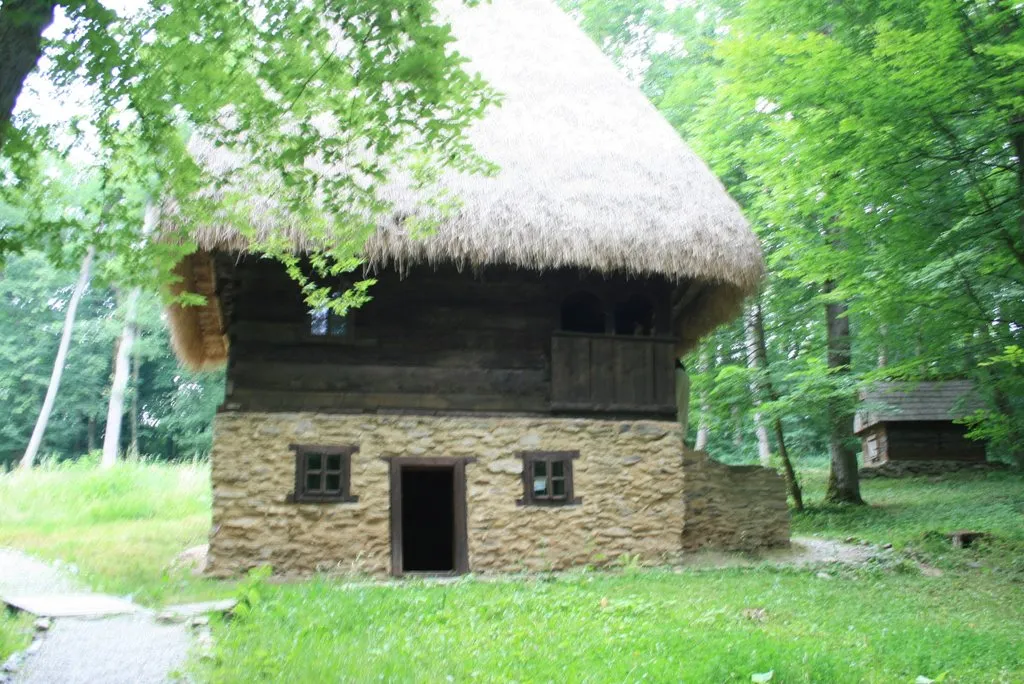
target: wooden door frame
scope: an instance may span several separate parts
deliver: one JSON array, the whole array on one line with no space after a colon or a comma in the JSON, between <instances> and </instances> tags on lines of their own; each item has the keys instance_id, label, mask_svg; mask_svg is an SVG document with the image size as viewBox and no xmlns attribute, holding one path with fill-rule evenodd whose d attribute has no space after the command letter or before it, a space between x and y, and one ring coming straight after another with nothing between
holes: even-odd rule
<instances>
[{"instance_id":1,"label":"wooden door frame","mask_svg":"<svg viewBox=\"0 0 1024 684\"><path fill-rule=\"evenodd\" d=\"M466 486L465 465L476 460L472 457L456 458L434 457L384 457L389 464L390 500L391 576L400 577L409 574L458 575L469 573ZM402 468L408 466L429 469L450 469L453 474L453 570L449 573L407 573L403 571L402 488Z\"/></svg>"}]
</instances>

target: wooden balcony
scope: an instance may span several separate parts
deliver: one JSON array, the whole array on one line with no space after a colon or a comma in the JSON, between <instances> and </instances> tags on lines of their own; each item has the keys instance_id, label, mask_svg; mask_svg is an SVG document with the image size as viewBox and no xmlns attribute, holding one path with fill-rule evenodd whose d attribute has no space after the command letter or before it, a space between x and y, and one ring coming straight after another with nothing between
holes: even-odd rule
<instances>
[{"instance_id":1,"label":"wooden balcony","mask_svg":"<svg viewBox=\"0 0 1024 684\"><path fill-rule=\"evenodd\" d=\"M665 338L601 335L559 332L552 337L552 377L551 410L560 412L605 413L628 415L646 414L672 418L676 413L675 382L675 338Z\"/></svg>"}]
</instances>

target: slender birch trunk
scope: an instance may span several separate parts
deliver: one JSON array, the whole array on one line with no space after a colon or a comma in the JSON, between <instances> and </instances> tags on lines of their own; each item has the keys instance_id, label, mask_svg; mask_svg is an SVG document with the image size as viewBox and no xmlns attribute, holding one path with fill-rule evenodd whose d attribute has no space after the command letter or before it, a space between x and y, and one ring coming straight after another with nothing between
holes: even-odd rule
<instances>
[{"instance_id":1,"label":"slender birch trunk","mask_svg":"<svg viewBox=\"0 0 1024 684\"><path fill-rule=\"evenodd\" d=\"M747 350L747 366L755 373L750 385L755 410L753 417L758 446L758 453L759 463L764 467L770 467L771 450L769 435L761 413L758 409L762 403L762 398L764 394L763 382L757 377L764 369L758 354L755 329L755 319L758 313L759 307L755 304L750 310L745 320L745 339Z\"/></svg>"},{"instance_id":2,"label":"slender birch trunk","mask_svg":"<svg viewBox=\"0 0 1024 684\"><path fill-rule=\"evenodd\" d=\"M708 391L702 390L700 394L700 415L694 448L698 451L702 451L706 449L709 438L710 431L707 416L710 410ZM700 356L698 372L702 373L707 373L710 367L710 361L707 352L702 352Z\"/></svg>"},{"instance_id":3,"label":"slender birch trunk","mask_svg":"<svg viewBox=\"0 0 1024 684\"><path fill-rule=\"evenodd\" d=\"M80 273L66 311L62 334L43 405L38 417L28 446L21 461L21 467L27 469L32 467L37 456L57 395L70 345L75 318L80 301L88 285L95 248L89 247L81 266Z\"/></svg>"},{"instance_id":4,"label":"slender birch trunk","mask_svg":"<svg viewBox=\"0 0 1024 684\"><path fill-rule=\"evenodd\" d=\"M121 429L123 420L125 395L129 380L131 353L136 334L135 319L138 300L141 290L135 286L128 296L126 305L125 324L118 345L108 408L101 462L101 467L105 469L115 465L119 449Z\"/></svg>"},{"instance_id":5,"label":"slender birch trunk","mask_svg":"<svg viewBox=\"0 0 1024 684\"><path fill-rule=\"evenodd\" d=\"M129 381L132 351L136 335L136 310L141 291L141 287L134 287L127 298L125 324L118 345L110 396L101 462L101 468L110 468L116 463L123 420L125 392ZM143 237L147 237L153 232L159 217L159 209L150 201L146 206L142 231Z\"/></svg>"},{"instance_id":6,"label":"slender birch trunk","mask_svg":"<svg viewBox=\"0 0 1024 684\"><path fill-rule=\"evenodd\" d=\"M140 357L136 346L132 355L131 394L130 425L130 440L129 455L132 460L137 460L139 456L139 403L138 399L139 395Z\"/></svg>"},{"instance_id":7,"label":"slender birch trunk","mask_svg":"<svg viewBox=\"0 0 1024 684\"><path fill-rule=\"evenodd\" d=\"M802 490L795 474L795 469L790 458L786 444L783 426L780 418L776 416L772 422L772 427L788 493L794 504L794 508L798 511L804 510L802 498ZM763 313L760 302L756 302L752 312L751 329L754 351L758 366L767 372L769 366L764 328ZM769 376L765 376L762 389L771 401L776 401L779 397Z\"/></svg>"}]
</instances>

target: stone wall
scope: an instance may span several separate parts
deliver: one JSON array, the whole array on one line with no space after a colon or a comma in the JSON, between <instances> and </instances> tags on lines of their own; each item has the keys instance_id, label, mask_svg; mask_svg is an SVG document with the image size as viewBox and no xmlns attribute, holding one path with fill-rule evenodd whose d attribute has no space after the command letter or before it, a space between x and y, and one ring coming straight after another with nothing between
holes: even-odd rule
<instances>
[{"instance_id":1,"label":"stone wall","mask_svg":"<svg viewBox=\"0 0 1024 684\"><path fill-rule=\"evenodd\" d=\"M780 510L765 499L779 498L779 478L765 469L737 470L709 461L706 456L685 450L674 422L458 416L336 415L305 413L222 413L216 419L212 471L214 489L213 516L208 572L220 576L236 574L256 565L269 564L280 574L306 574L314 571L390 573L390 491L388 457L475 457L466 467L468 556L473 572L501 572L553 570L583 565L603 566L629 553L648 563L672 563L685 550L706 546L743 549L788 543L788 517L782 492ZM359 497L355 503L297 504L286 501L294 486L294 444L357 445L360 450L352 457L351 493ZM574 495L582 501L573 506L539 507L516 505L523 495L521 451L574 450L581 454L574 462Z\"/></svg>"},{"instance_id":2,"label":"stone wall","mask_svg":"<svg viewBox=\"0 0 1024 684\"><path fill-rule=\"evenodd\" d=\"M383 457L411 456L476 457L466 468L468 558L473 572L560 569L582 564L603 565L629 552L651 563L669 562L678 556L683 513L681 445L675 423L646 421L628 422L575 419L355 415L222 413L216 419L212 474L214 484L213 523L208 571L217 575L231 574L269 562L279 573L304 573L316 570L390 572L389 468ZM357 503L295 504L285 502L294 485L294 456L289 444L359 445L352 459L351 488ZM523 495L519 452L524 450L578 450L581 456L574 463L575 496L583 499L579 505L560 507L517 506Z\"/></svg>"},{"instance_id":3,"label":"stone wall","mask_svg":"<svg viewBox=\"0 0 1024 684\"><path fill-rule=\"evenodd\" d=\"M983 472L1005 470L1011 469L1008 464L997 462L943 461L900 461L896 460L860 468L859 475L861 479L884 478L895 478L919 476L937 476L952 473L967 471Z\"/></svg>"},{"instance_id":4,"label":"stone wall","mask_svg":"<svg viewBox=\"0 0 1024 684\"><path fill-rule=\"evenodd\" d=\"M783 547L789 545L790 523L784 480L774 470L757 466L730 466L711 460L705 452L686 450L683 456L683 468L686 475L685 494L685 519L682 537L682 550L689 551L712 548L717 550L748 551L762 548Z\"/></svg>"}]
</instances>

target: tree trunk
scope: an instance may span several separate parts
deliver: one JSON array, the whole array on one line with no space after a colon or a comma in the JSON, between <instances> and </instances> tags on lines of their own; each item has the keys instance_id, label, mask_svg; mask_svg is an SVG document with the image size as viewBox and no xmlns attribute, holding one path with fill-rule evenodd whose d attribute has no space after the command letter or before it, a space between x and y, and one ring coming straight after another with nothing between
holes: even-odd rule
<instances>
[{"instance_id":1,"label":"tree trunk","mask_svg":"<svg viewBox=\"0 0 1024 684\"><path fill-rule=\"evenodd\" d=\"M87 453L90 453L96 450L96 440L97 434L96 430L97 426L95 417L89 417L87 420Z\"/></svg>"},{"instance_id":2,"label":"tree trunk","mask_svg":"<svg viewBox=\"0 0 1024 684\"><path fill-rule=\"evenodd\" d=\"M132 356L131 399L130 432L130 439L131 437L129 452L130 458L137 460L139 456L139 434L138 430L139 414L139 402L138 400L139 390L140 358L137 349Z\"/></svg>"},{"instance_id":3,"label":"tree trunk","mask_svg":"<svg viewBox=\"0 0 1024 684\"><path fill-rule=\"evenodd\" d=\"M1015 130L1011 138L1011 142L1016 160L1018 219L1018 233L1017 238L1024 240L1024 114L1015 118L1011 123Z\"/></svg>"},{"instance_id":4,"label":"tree trunk","mask_svg":"<svg viewBox=\"0 0 1024 684\"><path fill-rule=\"evenodd\" d=\"M124 411L125 392L128 384L130 372L130 358L135 336L135 318L137 303L141 290L137 287L131 290L127 300L125 324L118 345L108 410L101 463L101 468L109 468L115 465L120 445L120 437Z\"/></svg>"},{"instance_id":5,"label":"tree trunk","mask_svg":"<svg viewBox=\"0 0 1024 684\"><path fill-rule=\"evenodd\" d=\"M769 435L762 416L759 412L755 412L753 416L756 437L758 442L758 456L759 464L763 467L771 467L771 451Z\"/></svg>"},{"instance_id":6,"label":"tree trunk","mask_svg":"<svg viewBox=\"0 0 1024 684\"><path fill-rule=\"evenodd\" d=\"M676 361L675 380L677 419L680 425L682 438L685 440L687 436L689 424L689 410L690 382L688 374L683 364L681 359Z\"/></svg>"},{"instance_id":7,"label":"tree trunk","mask_svg":"<svg viewBox=\"0 0 1024 684\"><path fill-rule=\"evenodd\" d=\"M788 494L793 501L795 510L803 511L802 491L798 481L786 446L783 426L780 418L775 417L772 424L774 434ZM764 329L763 316L760 300L753 306L748 326L754 360L758 368L763 369L766 374L769 367ZM767 374L763 380L761 391L767 394L771 401L775 401L779 398L770 379Z\"/></svg>"},{"instance_id":8,"label":"tree trunk","mask_svg":"<svg viewBox=\"0 0 1024 684\"><path fill-rule=\"evenodd\" d=\"M881 339L878 351L877 362L877 367L880 369L888 366L888 360L887 326L883 324L880 328L880 335Z\"/></svg>"},{"instance_id":9,"label":"tree trunk","mask_svg":"<svg viewBox=\"0 0 1024 684\"><path fill-rule=\"evenodd\" d=\"M829 424L830 472L826 500L835 503L865 504L860 494L858 469L856 453L848 444L852 429L852 415L844 407L844 402L838 398L830 398L826 407ZM827 348L827 364L829 369L833 369L836 377L850 374L851 358L851 346L849 320L846 315L847 305L843 302L826 304ZM835 288L830 281L825 287L826 294Z\"/></svg>"},{"instance_id":10,"label":"tree trunk","mask_svg":"<svg viewBox=\"0 0 1024 684\"><path fill-rule=\"evenodd\" d=\"M27 469L32 467L41 444L60 384L71 340L72 331L78 306L88 284L95 249L90 246L83 260L78 278L66 311L62 334L47 391L28 446L21 461L21 467Z\"/></svg>"},{"instance_id":11,"label":"tree trunk","mask_svg":"<svg viewBox=\"0 0 1024 684\"><path fill-rule=\"evenodd\" d=\"M763 390L763 382L757 377L764 367L759 357L755 337L755 318L758 313L758 305L754 304L745 319L745 339L747 350L747 366L755 373L750 385L755 410L753 418L758 445L758 453L759 463L764 467L770 467L771 451L769 436L761 414L758 408L762 404Z\"/></svg>"},{"instance_id":12,"label":"tree trunk","mask_svg":"<svg viewBox=\"0 0 1024 684\"><path fill-rule=\"evenodd\" d=\"M709 399L708 394L706 390L702 390L700 394L700 415L694 448L698 451L702 451L706 449L709 438L709 427L707 417L710 410ZM699 367L699 372L703 374L709 372L710 364L708 355L705 351L700 354Z\"/></svg>"},{"instance_id":13,"label":"tree trunk","mask_svg":"<svg viewBox=\"0 0 1024 684\"><path fill-rule=\"evenodd\" d=\"M53 21L55 8L58 3L54 0L4 0L0 6L0 151L7 140L8 128L16 102L27 76L36 66L43 52L42 34Z\"/></svg>"},{"instance_id":14,"label":"tree trunk","mask_svg":"<svg viewBox=\"0 0 1024 684\"><path fill-rule=\"evenodd\" d=\"M734 406L730 409L733 426L733 443L737 450L737 451L743 446L743 421L740 409L738 406Z\"/></svg>"}]
</instances>

